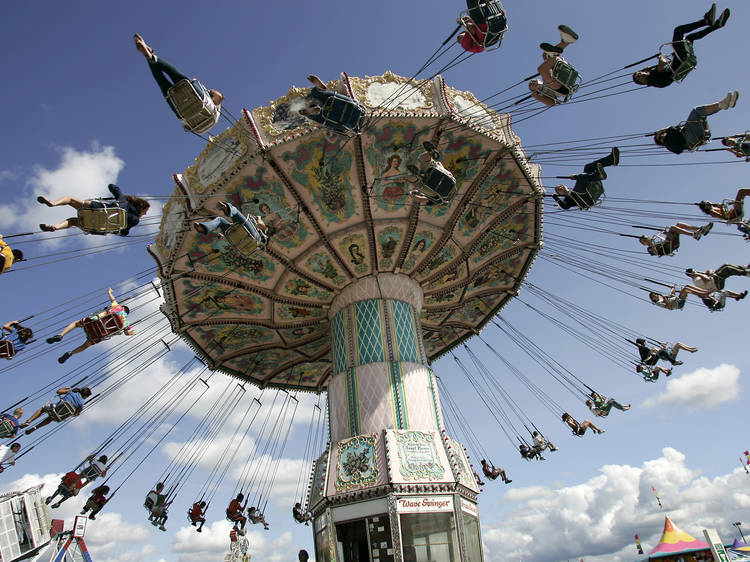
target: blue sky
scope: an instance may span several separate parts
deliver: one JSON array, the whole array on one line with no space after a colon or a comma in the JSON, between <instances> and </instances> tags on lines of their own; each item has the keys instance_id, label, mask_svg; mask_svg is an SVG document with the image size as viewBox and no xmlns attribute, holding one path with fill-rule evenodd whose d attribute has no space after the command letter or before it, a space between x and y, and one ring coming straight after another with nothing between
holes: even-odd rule
<instances>
[{"instance_id":1,"label":"blue sky","mask_svg":"<svg viewBox=\"0 0 750 562\"><path fill-rule=\"evenodd\" d=\"M516 301L501 314L592 387L634 406L628 413L615 412L602 424L607 434L573 439L561 423L507 373L497 373L524 411L561 448L545 462L527 463L518 457L486 410L479 407L450 357L433 365L495 464L505 467L514 483L487 485L480 501L487 560L634 559L633 534L637 532L648 549L660 532L662 515L649 491L654 485L676 523L696 535L703 526L716 526L728 539L743 512L737 493L745 481L736 457L748 447L744 391L749 356L745 353L747 302L729 303L725 312L712 314L697 305L676 313L657 309L643 300L645 293L611 280L606 287L588 271L571 272L552 263L571 250L554 239L561 235L614 249L642 250L634 240L580 228L581 220L611 219L610 231L632 233L631 224L668 225L679 219L701 220L695 207L671 204L730 198L745 181L748 165L721 152L675 155L663 151L641 156L624 153L619 168L609 168L608 197L664 202L646 204L611 202L585 216L555 213L545 217L546 248L530 272L529 282L648 335L698 346L667 383L648 384L572 339ZM243 2L5 3L0 20L5 144L0 156L1 234L26 232L37 223L66 215L35 204L36 194L106 195L106 183L115 182L127 192L167 197L172 191L171 174L185 169L202 149L204 141L182 132L131 42L136 30L166 59L227 95L226 106L234 115L284 95L291 85L304 86L309 72L331 80L342 70L359 77L391 71L411 76L454 28L461 2L304 3L293 0L282 5ZM540 60L539 41L557 41L557 24L568 23L582 38L565 52L586 81L649 55L670 38L673 26L699 18L710 5L693 1L609 3L583 0L575 3L507 3L510 29L500 50L475 56L444 74L448 84L484 98L534 73ZM728 26L695 44L700 66L681 84L662 90L642 90L552 109L528 120L516 115L514 129L525 146L652 131L684 120L693 106L718 100L731 90L741 91L737 107L709 119L715 137L750 128L749 78L735 52L750 19L750 5L732 1ZM135 276L155 265L144 249L157 225L157 209L129 245L92 254L92 249L114 240L79 236L43 241L40 235L19 245L31 259L0 280L7 294L2 310L2 322L35 314L45 320L30 324L44 337L104 302L108 285L124 291L140 283ZM196 473L176 503L166 535L146 525L141 500L169 460L160 449L128 483L89 533L96 560L221 560L229 524L217 520L202 537L185 528L182 515L206 474ZM54 479L72 467L190 356L183 347L141 374L139 379L36 448L0 480L3 489ZM251 538L258 559L289 559L299 547L313 551L308 528L295 526L288 513L299 473L313 397L305 400L306 414L294 428L283 457L293 476L279 481L269 508L270 532L254 531ZM685 239L676 257L657 259L638 252L639 265L621 265L637 275L685 283L681 270L749 262L748 245L720 223L700 243ZM56 352L37 342L33 359L2 373L8 405L99 356L113 361L115 341L73 359L62 368L55 362ZM491 326L482 335L579 419L588 418L585 407ZM588 159L576 152L568 161L543 164L544 186L554 186L553 176L576 173ZM606 206L648 211L648 218L615 219ZM169 439L178 442L187 438L198 419L190 417ZM144 297L134 319L153 311L158 303ZM750 288L746 279L731 279L730 289ZM469 345L489 363L482 344L473 340ZM83 247L87 256L72 258L72 251ZM61 513L72 516L74 501ZM524 301L537 302L523 291Z\"/></svg>"}]
</instances>

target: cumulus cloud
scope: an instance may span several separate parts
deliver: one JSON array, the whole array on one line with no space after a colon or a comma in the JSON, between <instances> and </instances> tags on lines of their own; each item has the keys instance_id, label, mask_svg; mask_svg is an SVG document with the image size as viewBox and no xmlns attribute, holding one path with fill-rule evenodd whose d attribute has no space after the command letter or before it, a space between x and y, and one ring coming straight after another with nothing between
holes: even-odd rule
<instances>
[{"instance_id":1,"label":"cumulus cloud","mask_svg":"<svg viewBox=\"0 0 750 562\"><path fill-rule=\"evenodd\" d=\"M701 368L695 371L667 381L665 391L646 400L643 406L650 407L665 405L682 405L691 410L706 408L711 408L723 403L738 399L740 389L738 383L740 371L735 365L721 364L713 369Z\"/></svg>"},{"instance_id":2,"label":"cumulus cloud","mask_svg":"<svg viewBox=\"0 0 750 562\"><path fill-rule=\"evenodd\" d=\"M69 195L81 198L94 198L108 195L107 187L108 183L116 183L117 177L124 166L123 160L116 156L113 146L101 146L93 142L90 150L79 151L71 147L59 148L60 162L54 170L38 166L29 180L23 199L0 206L0 222L8 227L33 230L37 229L39 223L57 222L73 215L72 209L65 207L50 209L36 202L36 195L44 195L51 199Z\"/></svg>"},{"instance_id":3,"label":"cumulus cloud","mask_svg":"<svg viewBox=\"0 0 750 562\"><path fill-rule=\"evenodd\" d=\"M646 552L657 544L663 530L664 514L668 512L673 521L688 533L700 539L703 528L716 527L725 538L733 535L731 523L747 512L750 500L746 485L747 477L741 467L729 474L708 479L686 465L684 454L672 448L664 448L660 458L647 461L640 467L625 465L605 465L600 470L600 474L581 484L560 488L538 486L513 490L505 494L502 503L510 507L499 524L483 524L485 555L488 562L524 559L546 562L584 558L588 561L630 562L636 557L633 535L638 532ZM658 488L665 511L659 511L650 486Z\"/></svg>"}]
</instances>

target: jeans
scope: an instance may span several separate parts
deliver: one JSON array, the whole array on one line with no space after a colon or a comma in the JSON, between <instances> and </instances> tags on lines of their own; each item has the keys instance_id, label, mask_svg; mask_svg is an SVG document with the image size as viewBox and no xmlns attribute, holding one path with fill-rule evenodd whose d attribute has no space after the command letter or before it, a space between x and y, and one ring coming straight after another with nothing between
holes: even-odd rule
<instances>
[{"instance_id":1,"label":"jeans","mask_svg":"<svg viewBox=\"0 0 750 562\"><path fill-rule=\"evenodd\" d=\"M692 42L705 36L716 29L710 26L706 26L705 21L702 19L695 22L678 26L674 29L672 41L673 41L673 48L675 52L681 60L685 60L687 53L683 40L686 40ZM684 34L702 27L705 27L705 29L689 35L686 38Z\"/></svg>"},{"instance_id":2,"label":"jeans","mask_svg":"<svg viewBox=\"0 0 750 562\"><path fill-rule=\"evenodd\" d=\"M706 119L707 117L706 106L698 106L691 111L688 117L682 132L686 143L688 147L696 146L705 143L704 128L704 123L707 130L707 124Z\"/></svg>"},{"instance_id":3,"label":"jeans","mask_svg":"<svg viewBox=\"0 0 750 562\"><path fill-rule=\"evenodd\" d=\"M725 286L725 282L728 277L735 276L750 276L750 268L731 264L724 264L714 271L714 278L715 284L718 290L723 290Z\"/></svg>"},{"instance_id":4,"label":"jeans","mask_svg":"<svg viewBox=\"0 0 750 562\"><path fill-rule=\"evenodd\" d=\"M149 68L165 99L175 114L179 117L174 106L168 97L168 91L173 85L183 79L189 78L174 67L174 66L158 57L155 56L153 61L148 61Z\"/></svg>"},{"instance_id":5,"label":"jeans","mask_svg":"<svg viewBox=\"0 0 750 562\"><path fill-rule=\"evenodd\" d=\"M260 239L260 234L253 223L235 207L231 203L227 203L229 208L231 222L223 217L217 217L209 221L200 223L205 227L208 232L213 232L219 229L223 235L233 224L243 224L248 230L256 241Z\"/></svg>"}]
</instances>

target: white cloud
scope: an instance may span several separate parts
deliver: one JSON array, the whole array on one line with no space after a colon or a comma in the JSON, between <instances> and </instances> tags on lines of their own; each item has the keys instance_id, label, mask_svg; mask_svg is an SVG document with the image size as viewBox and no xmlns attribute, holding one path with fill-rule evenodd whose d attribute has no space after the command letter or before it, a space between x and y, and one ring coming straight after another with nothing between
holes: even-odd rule
<instances>
[{"instance_id":1,"label":"white cloud","mask_svg":"<svg viewBox=\"0 0 750 562\"><path fill-rule=\"evenodd\" d=\"M701 368L695 371L667 381L665 391L646 400L643 405L649 407L680 404L691 410L706 408L711 408L723 403L738 399L740 389L738 383L740 371L735 365L721 364L713 369Z\"/></svg>"},{"instance_id":2,"label":"white cloud","mask_svg":"<svg viewBox=\"0 0 750 562\"><path fill-rule=\"evenodd\" d=\"M702 528L715 527L726 538L733 536L732 521L741 520L750 505L750 495L747 491L747 476L740 467L729 474L709 479L685 465L685 455L671 448L664 448L660 458L645 462L640 468L627 465L605 465L600 470L600 474L583 483L558 489L538 486L511 490L502 499L510 508L499 523L482 525L486 561L497 562L523 559L542 562L584 558L588 561L630 562L637 557L633 535L638 532L646 552L655 546L660 537L666 512L685 531L700 539ZM658 509L651 487L656 487L664 507L663 511Z\"/></svg>"},{"instance_id":3,"label":"white cloud","mask_svg":"<svg viewBox=\"0 0 750 562\"><path fill-rule=\"evenodd\" d=\"M204 526L202 533L197 533L194 527L189 526L180 528L174 536L172 550L179 554L179 562L203 562L207 560L222 560L224 554L229 552L230 545L229 534L232 525L227 521L218 521L212 524ZM292 544L292 535L288 532L276 536L264 531L248 530L246 537L250 545L249 552L254 559L272 562L284 562L295 559L298 551Z\"/></svg>"},{"instance_id":4,"label":"white cloud","mask_svg":"<svg viewBox=\"0 0 750 562\"><path fill-rule=\"evenodd\" d=\"M69 196L85 199L108 196L107 184L116 182L118 175L124 166L124 162L115 155L114 146L101 146L93 142L90 151L78 151L71 147L59 148L61 159L59 165L51 170L38 165L28 182L29 188L24 191L24 199L0 206L0 222L6 226L32 230L38 229L38 223L53 223L75 215L75 211L68 207L62 207L51 209L38 203L35 198L40 194L52 199Z\"/></svg>"}]
</instances>

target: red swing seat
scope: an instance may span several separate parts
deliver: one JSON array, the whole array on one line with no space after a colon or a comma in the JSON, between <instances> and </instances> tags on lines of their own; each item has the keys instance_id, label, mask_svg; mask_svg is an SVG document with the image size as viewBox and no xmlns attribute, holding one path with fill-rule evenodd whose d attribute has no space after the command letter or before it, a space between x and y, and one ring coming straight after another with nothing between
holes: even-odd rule
<instances>
[{"instance_id":1,"label":"red swing seat","mask_svg":"<svg viewBox=\"0 0 750 562\"><path fill-rule=\"evenodd\" d=\"M120 315L113 312L106 312L97 314L86 318L81 321L87 340L95 344L110 338L110 337L119 333L125 328L125 319Z\"/></svg>"},{"instance_id":2,"label":"red swing seat","mask_svg":"<svg viewBox=\"0 0 750 562\"><path fill-rule=\"evenodd\" d=\"M11 359L15 356L15 351L14 344L8 340L2 339L0 342L0 359Z\"/></svg>"}]
</instances>

